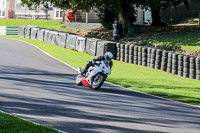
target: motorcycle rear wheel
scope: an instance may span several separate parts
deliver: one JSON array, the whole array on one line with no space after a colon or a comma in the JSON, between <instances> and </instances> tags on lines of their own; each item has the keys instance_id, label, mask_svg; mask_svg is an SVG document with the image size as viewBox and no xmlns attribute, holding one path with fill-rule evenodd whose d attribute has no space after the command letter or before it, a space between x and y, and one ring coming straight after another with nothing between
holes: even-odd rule
<instances>
[{"instance_id":1,"label":"motorcycle rear wheel","mask_svg":"<svg viewBox=\"0 0 200 133\"><path fill-rule=\"evenodd\" d=\"M82 84L82 77L79 73L79 75L77 75L76 80L76 85L77 85L81 86Z\"/></svg>"},{"instance_id":2,"label":"motorcycle rear wheel","mask_svg":"<svg viewBox=\"0 0 200 133\"><path fill-rule=\"evenodd\" d=\"M104 75L100 74L96 75L93 79L92 88L97 90L98 89L101 87L104 81Z\"/></svg>"}]
</instances>

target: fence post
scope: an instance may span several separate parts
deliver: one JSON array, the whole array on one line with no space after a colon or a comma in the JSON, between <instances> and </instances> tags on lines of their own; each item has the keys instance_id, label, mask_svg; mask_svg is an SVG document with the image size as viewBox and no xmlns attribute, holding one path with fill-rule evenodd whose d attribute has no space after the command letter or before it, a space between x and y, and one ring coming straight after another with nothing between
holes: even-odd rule
<instances>
[{"instance_id":1,"label":"fence post","mask_svg":"<svg viewBox=\"0 0 200 133\"><path fill-rule=\"evenodd\" d=\"M86 12L86 24L88 24L88 18L89 20L88 16L88 12Z\"/></svg>"}]
</instances>

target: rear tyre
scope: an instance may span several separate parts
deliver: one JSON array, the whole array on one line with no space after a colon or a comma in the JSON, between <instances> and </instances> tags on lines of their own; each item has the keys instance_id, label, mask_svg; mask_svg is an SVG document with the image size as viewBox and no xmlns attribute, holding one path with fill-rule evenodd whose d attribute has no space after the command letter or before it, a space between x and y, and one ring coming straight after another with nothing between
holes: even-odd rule
<instances>
[{"instance_id":1,"label":"rear tyre","mask_svg":"<svg viewBox=\"0 0 200 133\"><path fill-rule=\"evenodd\" d=\"M82 84L82 77L79 73L76 78L76 85L77 85L81 86Z\"/></svg>"},{"instance_id":2,"label":"rear tyre","mask_svg":"<svg viewBox=\"0 0 200 133\"><path fill-rule=\"evenodd\" d=\"M92 88L97 90L98 89L101 87L104 81L104 75L101 74L97 74L93 79Z\"/></svg>"}]
</instances>

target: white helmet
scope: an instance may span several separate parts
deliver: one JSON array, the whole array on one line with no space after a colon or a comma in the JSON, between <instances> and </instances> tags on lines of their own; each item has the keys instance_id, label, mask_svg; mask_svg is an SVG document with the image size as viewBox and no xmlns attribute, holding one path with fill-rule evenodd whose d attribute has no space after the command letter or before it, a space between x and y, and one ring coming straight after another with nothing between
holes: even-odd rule
<instances>
[{"instance_id":1,"label":"white helmet","mask_svg":"<svg viewBox=\"0 0 200 133\"><path fill-rule=\"evenodd\" d=\"M113 54L110 52L106 52L105 55L105 59L109 61L113 58Z\"/></svg>"}]
</instances>

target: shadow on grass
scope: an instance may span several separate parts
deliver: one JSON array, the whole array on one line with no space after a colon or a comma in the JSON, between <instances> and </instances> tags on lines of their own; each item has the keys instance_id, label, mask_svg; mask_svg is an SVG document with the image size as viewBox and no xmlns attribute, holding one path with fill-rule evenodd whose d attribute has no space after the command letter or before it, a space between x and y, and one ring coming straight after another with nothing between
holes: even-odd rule
<instances>
[{"instance_id":1,"label":"shadow on grass","mask_svg":"<svg viewBox=\"0 0 200 133\"><path fill-rule=\"evenodd\" d=\"M150 84L146 82L138 82L132 81L128 82L125 80L124 79L112 80L109 79L109 83L110 82L114 84L122 86L126 88L128 88L153 95L170 99L177 101L178 101L194 105L200 105L200 97L197 97L200 92L200 87L186 87L181 85L179 86L160 85ZM188 93L188 91L191 91L191 96L184 95L184 93ZM181 93L179 94L174 94L173 91L176 91ZM197 96L192 96L194 94ZM121 82L118 82L119 81ZM157 90L158 89L160 90Z\"/></svg>"}]
</instances>

